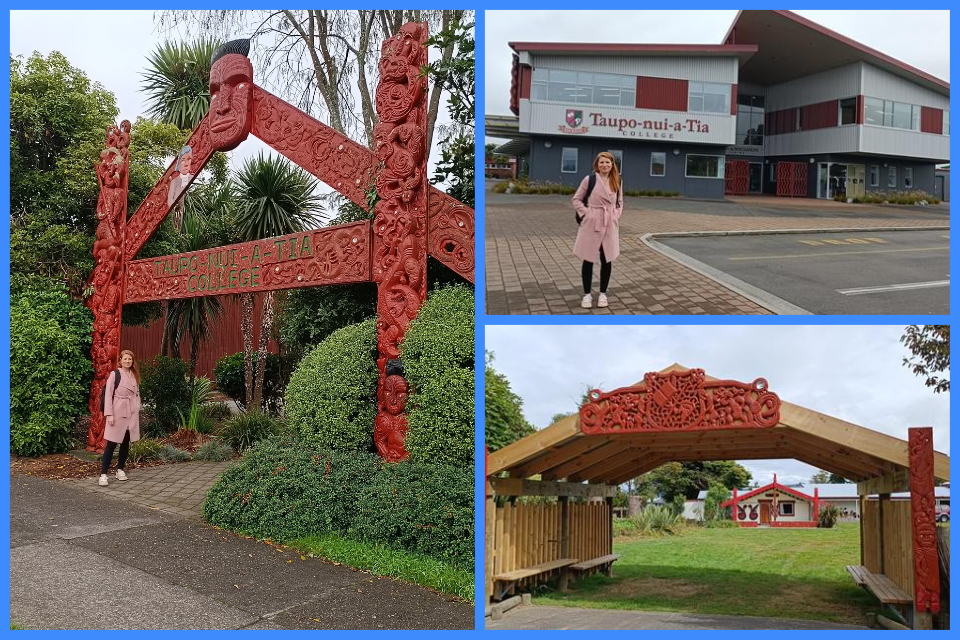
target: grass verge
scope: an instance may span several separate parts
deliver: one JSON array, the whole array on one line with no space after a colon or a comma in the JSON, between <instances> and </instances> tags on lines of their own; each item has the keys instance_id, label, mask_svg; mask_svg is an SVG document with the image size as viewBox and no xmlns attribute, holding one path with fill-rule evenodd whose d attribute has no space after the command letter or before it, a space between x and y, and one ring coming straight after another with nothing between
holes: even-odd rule
<instances>
[{"instance_id":1,"label":"grass verge","mask_svg":"<svg viewBox=\"0 0 960 640\"><path fill-rule=\"evenodd\" d=\"M429 557L395 549L387 545L361 542L333 534L319 535L291 541L287 544L303 553L337 562L381 576L394 577L458 597L469 602L475 601L474 574Z\"/></svg>"},{"instance_id":2,"label":"grass verge","mask_svg":"<svg viewBox=\"0 0 960 640\"><path fill-rule=\"evenodd\" d=\"M843 523L832 529L713 529L690 527L677 536L615 539L614 551L622 557L614 566L614 577L594 576L576 584L569 594L547 592L538 598L538 604L546 604L603 608L815 619L850 624L865 624L869 613L876 611L876 600L853 583L844 567L848 564L859 564L859 525Z\"/></svg>"}]
</instances>

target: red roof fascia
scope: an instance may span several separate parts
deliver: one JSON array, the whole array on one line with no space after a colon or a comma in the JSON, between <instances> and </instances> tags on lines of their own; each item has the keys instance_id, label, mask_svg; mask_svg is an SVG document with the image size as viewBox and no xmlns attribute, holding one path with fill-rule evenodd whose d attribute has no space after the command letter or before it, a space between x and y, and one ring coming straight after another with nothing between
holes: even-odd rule
<instances>
[{"instance_id":1,"label":"red roof fascia","mask_svg":"<svg viewBox=\"0 0 960 640\"><path fill-rule=\"evenodd\" d=\"M807 27L821 34L839 41L870 55L943 87L949 90L950 84L939 78L898 60L870 47L820 25L789 10L769 10L797 23ZM742 9L737 15L727 34L722 42L726 42L735 28L742 13Z\"/></svg>"},{"instance_id":2,"label":"red roof fascia","mask_svg":"<svg viewBox=\"0 0 960 640\"><path fill-rule=\"evenodd\" d=\"M525 51L535 52L542 51L562 51L574 53L728 53L732 54L755 53L759 50L756 45L702 45L668 44L605 43L534 42L509 42L509 46L516 52Z\"/></svg>"},{"instance_id":3,"label":"red roof fascia","mask_svg":"<svg viewBox=\"0 0 960 640\"><path fill-rule=\"evenodd\" d=\"M738 502L773 489L777 490L800 499L806 500L812 502L814 497L803 493L794 489L784 486L778 483L772 483L736 497ZM720 504L721 507L731 506L733 503L733 498Z\"/></svg>"}]
</instances>

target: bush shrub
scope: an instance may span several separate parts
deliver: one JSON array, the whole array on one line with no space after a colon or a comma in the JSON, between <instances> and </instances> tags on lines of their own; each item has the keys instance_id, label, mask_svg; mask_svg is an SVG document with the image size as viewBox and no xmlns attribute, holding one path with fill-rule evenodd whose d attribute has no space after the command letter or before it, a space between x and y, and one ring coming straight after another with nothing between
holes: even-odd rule
<instances>
[{"instance_id":1,"label":"bush shrub","mask_svg":"<svg viewBox=\"0 0 960 640\"><path fill-rule=\"evenodd\" d=\"M232 448L242 452L251 447L258 442L272 435L279 433L280 429L279 423L267 414L252 412L236 416L224 423L218 435Z\"/></svg>"},{"instance_id":2,"label":"bush shrub","mask_svg":"<svg viewBox=\"0 0 960 640\"><path fill-rule=\"evenodd\" d=\"M85 410L88 401L93 374L90 358L92 315L88 309L55 286L43 284L44 288L29 288L12 295L10 311L10 420L11 452L18 455L33 456L69 450L73 444L72 425Z\"/></svg>"},{"instance_id":3,"label":"bush shrub","mask_svg":"<svg viewBox=\"0 0 960 640\"><path fill-rule=\"evenodd\" d=\"M157 441L149 438L143 438L130 444L129 454L129 458L132 462L137 463L145 462L160 459L161 453L164 449L164 445Z\"/></svg>"},{"instance_id":4,"label":"bush shrub","mask_svg":"<svg viewBox=\"0 0 960 640\"><path fill-rule=\"evenodd\" d=\"M462 568L473 568L474 476L446 467L405 462L385 465L375 454L361 451L325 450L316 448L296 435L280 435L265 439L249 450L241 461L224 472L207 495L203 508L203 517L211 524L256 537L287 541L328 532L336 532L361 540L383 543L442 559Z\"/></svg>"},{"instance_id":5,"label":"bush shrub","mask_svg":"<svg viewBox=\"0 0 960 640\"><path fill-rule=\"evenodd\" d=\"M363 489L376 474L381 462L376 455L358 451L320 451L296 436L282 435L265 439L249 450L241 462L225 470L207 495L203 508L203 516L211 524L260 538L287 540L333 531L345 532L350 529Z\"/></svg>"},{"instance_id":6,"label":"bush shrub","mask_svg":"<svg viewBox=\"0 0 960 640\"><path fill-rule=\"evenodd\" d=\"M216 402L203 405L202 409L201 409L204 415L214 422L222 421L228 419L232 414L229 408L225 402Z\"/></svg>"},{"instance_id":7,"label":"bush shrub","mask_svg":"<svg viewBox=\"0 0 960 640\"><path fill-rule=\"evenodd\" d=\"M836 505L826 504L820 505L820 510L818 516L818 522L817 526L820 528L831 528L835 526L840 516L840 509Z\"/></svg>"},{"instance_id":8,"label":"bush shrub","mask_svg":"<svg viewBox=\"0 0 960 640\"><path fill-rule=\"evenodd\" d=\"M401 345L401 354L407 379L412 389L407 407L409 429L405 443L413 461L472 468L474 457L474 377L475 357L474 334L474 294L468 287L452 286L432 291L409 328Z\"/></svg>"},{"instance_id":9,"label":"bush shrub","mask_svg":"<svg viewBox=\"0 0 960 640\"><path fill-rule=\"evenodd\" d=\"M191 388L187 376L190 364L178 358L172 358L158 355L152 361L140 363L141 377L140 391L144 402L153 406L153 418L156 424L152 432L168 434L181 426L181 414L189 415L192 402Z\"/></svg>"},{"instance_id":10,"label":"bush shrub","mask_svg":"<svg viewBox=\"0 0 960 640\"><path fill-rule=\"evenodd\" d=\"M193 460L198 461L206 461L219 462L232 459L233 455L233 450L231 446L214 441L209 441L201 446L193 456Z\"/></svg>"},{"instance_id":11,"label":"bush shrub","mask_svg":"<svg viewBox=\"0 0 960 640\"><path fill-rule=\"evenodd\" d=\"M472 568L474 561L474 478L460 469L405 460L399 463L385 464L377 475L370 481L358 503L354 532L359 538L372 541L386 540L403 548L447 561L460 568Z\"/></svg>"},{"instance_id":12,"label":"bush shrub","mask_svg":"<svg viewBox=\"0 0 960 640\"><path fill-rule=\"evenodd\" d=\"M222 357L217 362L213 372L216 380L218 390L225 394L236 402L241 408L246 409L247 401L246 396L244 355L242 351L231 355ZM269 353L267 357L266 369L264 373L264 383L263 394L264 408L275 415L279 414L283 407L283 393L287 381L282 371L282 365L280 355ZM252 359L255 373L258 353L254 352Z\"/></svg>"},{"instance_id":13,"label":"bush shrub","mask_svg":"<svg viewBox=\"0 0 960 640\"><path fill-rule=\"evenodd\" d=\"M649 505L632 517L624 519L624 523L619 527L625 535L670 535L678 533L683 527L684 522L682 516L676 513L672 506Z\"/></svg>"},{"instance_id":14,"label":"bush shrub","mask_svg":"<svg viewBox=\"0 0 960 640\"><path fill-rule=\"evenodd\" d=\"M291 426L307 441L318 447L341 450L370 450L376 411L377 370L375 361L376 335L375 320L371 319L359 324L346 327L336 331L307 354L291 377L286 393L286 414Z\"/></svg>"},{"instance_id":15,"label":"bush shrub","mask_svg":"<svg viewBox=\"0 0 960 640\"><path fill-rule=\"evenodd\" d=\"M189 461L191 457L190 453L186 451L169 444L167 444L164 448L159 451L159 458L166 462L180 462Z\"/></svg>"}]
</instances>

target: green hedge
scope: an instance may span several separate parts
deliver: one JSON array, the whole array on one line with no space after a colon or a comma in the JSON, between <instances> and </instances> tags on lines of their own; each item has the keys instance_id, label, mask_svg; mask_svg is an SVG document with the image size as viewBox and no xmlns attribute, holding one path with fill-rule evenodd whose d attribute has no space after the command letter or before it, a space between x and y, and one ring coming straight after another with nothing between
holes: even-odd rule
<instances>
[{"instance_id":1,"label":"green hedge","mask_svg":"<svg viewBox=\"0 0 960 640\"><path fill-rule=\"evenodd\" d=\"M377 376L375 357L376 341L375 320L371 319L357 325L348 326L333 333L306 356L292 376L286 391L285 412L292 428L298 431L304 439L322 448L345 450L368 450L372 449Z\"/></svg>"},{"instance_id":2,"label":"green hedge","mask_svg":"<svg viewBox=\"0 0 960 640\"><path fill-rule=\"evenodd\" d=\"M464 568L473 567L473 512L474 498L473 475L449 468L404 462L385 465L376 455L365 452L326 450L317 448L295 436L272 436L251 448L241 462L225 471L207 495L203 508L203 516L210 524L256 537L285 541L331 532L429 555Z\"/></svg>"},{"instance_id":3,"label":"green hedge","mask_svg":"<svg viewBox=\"0 0 960 640\"><path fill-rule=\"evenodd\" d=\"M86 410L93 376L90 360L92 313L79 302L73 300L57 286L45 284L41 287L20 291L11 296L10 321L10 368L11 452L18 455L33 456L69 450L73 444L72 424Z\"/></svg>"},{"instance_id":4,"label":"green hedge","mask_svg":"<svg viewBox=\"0 0 960 640\"><path fill-rule=\"evenodd\" d=\"M405 375L411 386L411 395L407 406L409 429L405 443L413 461L472 468L474 457L474 374L475 358L474 335L474 296L472 290L462 285L433 290L416 318L411 324L401 345L401 356L404 363Z\"/></svg>"}]
</instances>

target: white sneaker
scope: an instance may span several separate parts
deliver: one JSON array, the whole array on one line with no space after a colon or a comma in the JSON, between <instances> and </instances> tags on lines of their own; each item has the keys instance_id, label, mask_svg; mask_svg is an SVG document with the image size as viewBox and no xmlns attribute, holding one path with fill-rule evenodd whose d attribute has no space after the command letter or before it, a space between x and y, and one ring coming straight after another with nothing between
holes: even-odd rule
<instances>
[{"instance_id":1,"label":"white sneaker","mask_svg":"<svg viewBox=\"0 0 960 640\"><path fill-rule=\"evenodd\" d=\"M101 474L97 484L100 486L108 486L108 478L106 474Z\"/></svg>"},{"instance_id":2,"label":"white sneaker","mask_svg":"<svg viewBox=\"0 0 960 640\"><path fill-rule=\"evenodd\" d=\"M128 478L124 471L122 469L118 469L116 472L116 476L117 480L122 481L126 481Z\"/></svg>"},{"instance_id":3,"label":"white sneaker","mask_svg":"<svg viewBox=\"0 0 960 640\"><path fill-rule=\"evenodd\" d=\"M592 295L588 293L584 295L581 303L581 307L588 309L592 307Z\"/></svg>"},{"instance_id":4,"label":"white sneaker","mask_svg":"<svg viewBox=\"0 0 960 640\"><path fill-rule=\"evenodd\" d=\"M600 293L598 299L598 308L604 308L608 307L608 302L607 297L605 293Z\"/></svg>"}]
</instances>

